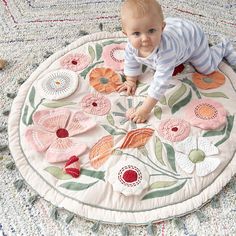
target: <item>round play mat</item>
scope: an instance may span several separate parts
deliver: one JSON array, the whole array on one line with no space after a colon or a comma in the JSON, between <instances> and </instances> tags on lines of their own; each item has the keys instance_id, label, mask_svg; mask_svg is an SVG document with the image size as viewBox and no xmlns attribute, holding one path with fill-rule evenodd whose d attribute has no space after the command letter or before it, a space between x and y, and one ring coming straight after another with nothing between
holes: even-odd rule
<instances>
[{"instance_id":1,"label":"round play mat","mask_svg":"<svg viewBox=\"0 0 236 236\"><path fill-rule=\"evenodd\" d=\"M220 70L208 75L197 74L192 67L187 65L181 73L174 75L168 90L155 107L146 123L136 124L127 119L127 110L140 106L146 97L149 84L154 72L145 66L142 67L143 72L134 96L116 92L117 87L124 81L123 69L124 51L126 40L121 33L110 34L103 32L83 37L51 56L39 66L21 87L13 103L9 119L9 146L16 164L26 182L42 197L57 207L64 208L86 219L115 224L146 224L176 217L198 210L225 186L236 172L236 130L235 126L236 76L232 69L222 62Z\"/></svg>"}]
</instances>

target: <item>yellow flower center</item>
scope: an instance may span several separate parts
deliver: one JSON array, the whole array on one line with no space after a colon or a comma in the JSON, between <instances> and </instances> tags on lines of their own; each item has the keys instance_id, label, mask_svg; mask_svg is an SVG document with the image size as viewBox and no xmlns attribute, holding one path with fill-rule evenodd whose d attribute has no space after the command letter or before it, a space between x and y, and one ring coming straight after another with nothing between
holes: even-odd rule
<instances>
[{"instance_id":1,"label":"yellow flower center","mask_svg":"<svg viewBox=\"0 0 236 236\"><path fill-rule=\"evenodd\" d=\"M217 116L218 112L215 107L210 104L207 103L203 103L196 106L195 111L195 115L199 118L204 120L208 120L213 119Z\"/></svg>"}]
</instances>

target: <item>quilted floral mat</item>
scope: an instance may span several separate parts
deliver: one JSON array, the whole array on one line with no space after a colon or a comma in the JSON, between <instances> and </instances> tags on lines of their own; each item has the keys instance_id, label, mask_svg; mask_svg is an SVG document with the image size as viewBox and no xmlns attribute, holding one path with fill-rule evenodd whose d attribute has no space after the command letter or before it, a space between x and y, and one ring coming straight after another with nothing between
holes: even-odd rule
<instances>
[{"instance_id":1,"label":"quilted floral mat","mask_svg":"<svg viewBox=\"0 0 236 236\"><path fill-rule=\"evenodd\" d=\"M123 69L124 49L127 40L120 34L99 33L83 37L50 57L40 65L23 85L13 103L9 119L9 146L17 166L26 182L44 198L56 206L66 209L87 219L116 224L147 224L183 215L195 211L207 202L225 186L236 172L235 144L236 134L235 122L236 76L230 67L222 63L219 70L206 76L197 73L190 66L186 66L182 72L174 75L167 92L158 103L145 124L135 124L127 119L127 109L139 107L146 97L149 84L154 72L143 66L143 72L135 96L128 96L124 93L118 94L115 89L124 81Z\"/></svg>"}]
</instances>

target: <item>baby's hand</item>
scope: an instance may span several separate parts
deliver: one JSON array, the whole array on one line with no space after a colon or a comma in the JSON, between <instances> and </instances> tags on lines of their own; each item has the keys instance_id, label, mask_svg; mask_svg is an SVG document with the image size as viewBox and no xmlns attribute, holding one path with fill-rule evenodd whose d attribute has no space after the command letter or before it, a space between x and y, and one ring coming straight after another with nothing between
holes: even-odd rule
<instances>
[{"instance_id":1,"label":"baby's hand","mask_svg":"<svg viewBox=\"0 0 236 236\"><path fill-rule=\"evenodd\" d=\"M134 108L130 108L127 112L126 114L129 119L136 123L144 123L148 118L149 114L145 109L144 111L141 105L140 107L139 107L135 110Z\"/></svg>"},{"instance_id":2,"label":"baby's hand","mask_svg":"<svg viewBox=\"0 0 236 236\"><path fill-rule=\"evenodd\" d=\"M136 85L136 81L130 80L128 80L126 81L117 88L117 90L118 92L127 91L127 95L129 96L130 95L134 95L137 87Z\"/></svg>"}]
</instances>

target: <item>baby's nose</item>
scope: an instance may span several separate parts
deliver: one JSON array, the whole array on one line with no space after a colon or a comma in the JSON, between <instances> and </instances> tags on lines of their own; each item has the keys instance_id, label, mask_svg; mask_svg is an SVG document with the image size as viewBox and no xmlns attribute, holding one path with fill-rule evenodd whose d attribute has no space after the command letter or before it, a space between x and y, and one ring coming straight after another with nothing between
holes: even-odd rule
<instances>
[{"instance_id":1,"label":"baby's nose","mask_svg":"<svg viewBox=\"0 0 236 236\"><path fill-rule=\"evenodd\" d=\"M142 37L142 41L148 41L148 36L145 34L143 34Z\"/></svg>"}]
</instances>

